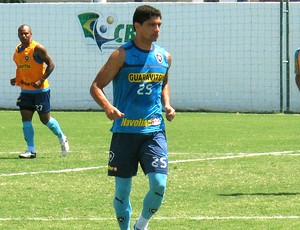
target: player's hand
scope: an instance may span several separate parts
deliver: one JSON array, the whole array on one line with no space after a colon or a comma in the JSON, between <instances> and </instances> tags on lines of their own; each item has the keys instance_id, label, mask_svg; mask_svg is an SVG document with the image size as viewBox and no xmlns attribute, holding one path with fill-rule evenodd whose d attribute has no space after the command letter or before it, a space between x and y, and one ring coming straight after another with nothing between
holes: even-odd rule
<instances>
[{"instance_id":1,"label":"player's hand","mask_svg":"<svg viewBox=\"0 0 300 230\"><path fill-rule=\"evenodd\" d=\"M13 86L17 85L16 84L16 78L12 78L11 80L10 78L10 84Z\"/></svg>"},{"instance_id":2,"label":"player's hand","mask_svg":"<svg viewBox=\"0 0 300 230\"><path fill-rule=\"evenodd\" d=\"M37 89L41 87L43 84L44 80L40 79L42 80L39 80L35 82L33 82L31 83L33 87L37 88Z\"/></svg>"},{"instance_id":3,"label":"player's hand","mask_svg":"<svg viewBox=\"0 0 300 230\"><path fill-rule=\"evenodd\" d=\"M111 120L115 120L120 118L124 116L125 116L125 114L119 111L116 107L112 106L110 107L106 109L105 108L106 116Z\"/></svg>"},{"instance_id":4,"label":"player's hand","mask_svg":"<svg viewBox=\"0 0 300 230\"><path fill-rule=\"evenodd\" d=\"M173 107L169 106L165 106L166 119L169 121L172 121L174 118L176 114L175 109Z\"/></svg>"}]
</instances>

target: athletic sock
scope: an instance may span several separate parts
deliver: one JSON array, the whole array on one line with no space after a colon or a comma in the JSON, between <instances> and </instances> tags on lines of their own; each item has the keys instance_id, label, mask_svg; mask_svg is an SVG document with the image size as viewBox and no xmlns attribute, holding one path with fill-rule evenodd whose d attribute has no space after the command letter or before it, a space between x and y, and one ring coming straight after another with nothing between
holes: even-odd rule
<instances>
[{"instance_id":1,"label":"athletic sock","mask_svg":"<svg viewBox=\"0 0 300 230\"><path fill-rule=\"evenodd\" d=\"M50 117L49 121L45 124L59 139L61 143L65 137L65 135L63 133L57 120L51 117Z\"/></svg>"},{"instance_id":2,"label":"athletic sock","mask_svg":"<svg viewBox=\"0 0 300 230\"><path fill-rule=\"evenodd\" d=\"M137 228L143 230L147 230L148 225L149 221L149 219L145 219L141 214L137 221L135 225L136 227Z\"/></svg>"},{"instance_id":3,"label":"athletic sock","mask_svg":"<svg viewBox=\"0 0 300 230\"><path fill-rule=\"evenodd\" d=\"M148 175L150 186L149 190L147 194L144 199L143 206L142 215L141 215L144 219L148 219L149 220L159 208L160 207L163 200L164 195L166 187L167 178L167 174L155 173L149 173ZM144 228L146 227L145 225Z\"/></svg>"},{"instance_id":4,"label":"athletic sock","mask_svg":"<svg viewBox=\"0 0 300 230\"><path fill-rule=\"evenodd\" d=\"M34 143L34 130L32 124L32 122L30 121L24 121L23 124L23 130L24 138L27 144L27 148L28 148L27 150L31 152L35 152Z\"/></svg>"},{"instance_id":5,"label":"athletic sock","mask_svg":"<svg viewBox=\"0 0 300 230\"><path fill-rule=\"evenodd\" d=\"M130 200L130 194L132 182L132 178L125 178L115 177L115 195L114 200L113 202L115 211L119 226L121 230L129 230L130 228L130 219L132 212L132 210Z\"/></svg>"},{"instance_id":6,"label":"athletic sock","mask_svg":"<svg viewBox=\"0 0 300 230\"><path fill-rule=\"evenodd\" d=\"M35 147L33 146L28 146L28 151L32 153L35 153Z\"/></svg>"}]
</instances>

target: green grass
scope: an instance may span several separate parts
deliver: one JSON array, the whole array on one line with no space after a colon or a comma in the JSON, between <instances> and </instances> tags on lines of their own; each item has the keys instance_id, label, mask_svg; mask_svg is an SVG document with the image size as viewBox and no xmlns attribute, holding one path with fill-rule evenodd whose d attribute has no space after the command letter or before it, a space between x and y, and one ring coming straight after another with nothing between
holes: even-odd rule
<instances>
[{"instance_id":1,"label":"green grass","mask_svg":"<svg viewBox=\"0 0 300 230\"><path fill-rule=\"evenodd\" d=\"M167 124L167 132L169 144L170 159L168 186L163 205L150 223L149 229L161 230L194 229L228 230L237 229L300 229L300 116L289 114L178 113L173 122ZM57 138L44 126L40 123L36 114L34 120L36 149L38 154L36 159L28 160L18 159L18 154L25 150L25 143L23 139L21 121L19 112L11 111L0 111L0 229L10 230L27 229L31 230L50 229L98 229L111 230L118 229L112 205L114 189L114 179L105 175L111 134L109 130L111 123L102 112L52 112L52 116L59 121L70 142L71 151L67 157L61 157ZM147 190L148 182L140 170L138 176L134 178L131 199L133 210L133 221L139 216L144 195ZM83 169L73 171L69 169Z\"/></svg>"}]
</instances>

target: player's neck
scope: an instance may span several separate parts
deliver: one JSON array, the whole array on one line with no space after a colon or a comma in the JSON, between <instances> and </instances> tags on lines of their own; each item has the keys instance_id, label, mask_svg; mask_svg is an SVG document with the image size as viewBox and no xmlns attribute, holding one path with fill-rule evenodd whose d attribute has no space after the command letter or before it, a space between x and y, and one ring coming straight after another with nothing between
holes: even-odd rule
<instances>
[{"instance_id":1,"label":"player's neck","mask_svg":"<svg viewBox=\"0 0 300 230\"><path fill-rule=\"evenodd\" d=\"M139 39L134 39L134 42L137 47L142 50L149 51L152 49L152 41L147 41Z\"/></svg>"},{"instance_id":2,"label":"player's neck","mask_svg":"<svg viewBox=\"0 0 300 230\"><path fill-rule=\"evenodd\" d=\"M23 48L26 48L30 45L31 41L27 42L23 42L22 45Z\"/></svg>"}]
</instances>

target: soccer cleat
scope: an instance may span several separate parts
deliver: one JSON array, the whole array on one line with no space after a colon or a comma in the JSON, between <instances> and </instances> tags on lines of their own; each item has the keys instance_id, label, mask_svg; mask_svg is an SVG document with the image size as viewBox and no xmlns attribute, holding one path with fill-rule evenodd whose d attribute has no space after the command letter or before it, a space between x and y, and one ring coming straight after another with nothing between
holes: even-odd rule
<instances>
[{"instance_id":1,"label":"soccer cleat","mask_svg":"<svg viewBox=\"0 0 300 230\"><path fill-rule=\"evenodd\" d=\"M136 223L133 228L133 230L142 230L142 229L136 227ZM148 230L147 228L143 230Z\"/></svg>"},{"instance_id":2,"label":"soccer cleat","mask_svg":"<svg viewBox=\"0 0 300 230\"><path fill-rule=\"evenodd\" d=\"M61 152L62 156L66 156L69 151L69 143L66 137L60 144L61 144Z\"/></svg>"},{"instance_id":3,"label":"soccer cleat","mask_svg":"<svg viewBox=\"0 0 300 230\"><path fill-rule=\"evenodd\" d=\"M31 159L36 158L36 153L34 152L27 151L19 155L19 158L22 159Z\"/></svg>"}]
</instances>

